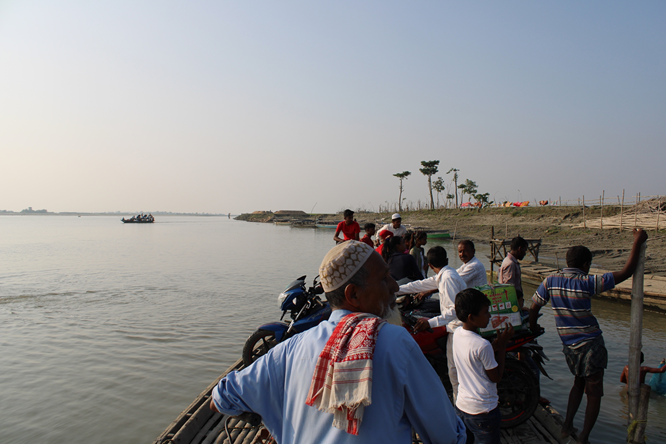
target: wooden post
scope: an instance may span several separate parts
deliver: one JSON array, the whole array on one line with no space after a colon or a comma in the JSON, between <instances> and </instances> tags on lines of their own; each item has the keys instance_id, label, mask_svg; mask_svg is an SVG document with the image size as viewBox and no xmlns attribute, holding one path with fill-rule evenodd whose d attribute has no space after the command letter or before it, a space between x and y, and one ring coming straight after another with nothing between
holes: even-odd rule
<instances>
[{"instance_id":1,"label":"wooden post","mask_svg":"<svg viewBox=\"0 0 666 444\"><path fill-rule=\"evenodd\" d=\"M634 228L638 227L637 226L637 220L638 204L640 197L640 192L636 197L636 201L634 207L635 214L634 223Z\"/></svg>"},{"instance_id":2,"label":"wooden post","mask_svg":"<svg viewBox=\"0 0 666 444\"><path fill-rule=\"evenodd\" d=\"M622 200L621 204L620 225L620 231L622 231L623 227L623 209L625 193L625 191L623 188Z\"/></svg>"},{"instance_id":3,"label":"wooden post","mask_svg":"<svg viewBox=\"0 0 666 444\"><path fill-rule=\"evenodd\" d=\"M632 279L631 312L630 337L629 346L629 361L628 389L629 401L629 418L630 426L634 421L638 420L638 416L640 392L640 356L642 343L643 292L645 256L646 246L644 242L640 247L639 254L638 263Z\"/></svg>"},{"instance_id":4,"label":"wooden post","mask_svg":"<svg viewBox=\"0 0 666 444\"><path fill-rule=\"evenodd\" d=\"M454 232L454 233L452 241L453 242L455 241L457 230L457 226L458 222L457 220L455 225Z\"/></svg>"},{"instance_id":5,"label":"wooden post","mask_svg":"<svg viewBox=\"0 0 666 444\"><path fill-rule=\"evenodd\" d=\"M658 204L657 220L656 227L656 233L658 233L659 229L659 222L661 210L661 198L659 195Z\"/></svg>"},{"instance_id":6,"label":"wooden post","mask_svg":"<svg viewBox=\"0 0 666 444\"><path fill-rule=\"evenodd\" d=\"M505 222L505 237L508 238L508 222Z\"/></svg>"},{"instance_id":7,"label":"wooden post","mask_svg":"<svg viewBox=\"0 0 666 444\"><path fill-rule=\"evenodd\" d=\"M557 273L558 272L560 271L559 263L559 259L557 251L555 254L556 258Z\"/></svg>"},{"instance_id":8,"label":"wooden post","mask_svg":"<svg viewBox=\"0 0 666 444\"><path fill-rule=\"evenodd\" d=\"M586 224L585 215L585 207L584 194L582 198L582 202L583 218L584 228L587 228Z\"/></svg>"},{"instance_id":9,"label":"wooden post","mask_svg":"<svg viewBox=\"0 0 666 444\"><path fill-rule=\"evenodd\" d=\"M633 443L641 444L645 443L645 430L647 423L648 410L651 387L646 384L641 384L638 410L637 417L638 422L635 427L633 439Z\"/></svg>"},{"instance_id":10,"label":"wooden post","mask_svg":"<svg viewBox=\"0 0 666 444\"><path fill-rule=\"evenodd\" d=\"M606 197L606 190L603 190L601 193L601 197L599 198L599 202L601 202L601 221L599 224L599 225L603 231L604 227L604 197Z\"/></svg>"},{"instance_id":11,"label":"wooden post","mask_svg":"<svg viewBox=\"0 0 666 444\"><path fill-rule=\"evenodd\" d=\"M561 196L559 196L558 202L559 200L558 206L561 206Z\"/></svg>"}]
</instances>

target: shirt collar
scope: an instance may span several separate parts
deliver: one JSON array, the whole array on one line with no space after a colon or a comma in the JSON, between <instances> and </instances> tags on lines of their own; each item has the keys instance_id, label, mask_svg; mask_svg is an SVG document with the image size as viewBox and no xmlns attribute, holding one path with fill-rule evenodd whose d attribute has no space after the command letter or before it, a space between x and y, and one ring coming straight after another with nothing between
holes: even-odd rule
<instances>
[{"instance_id":1,"label":"shirt collar","mask_svg":"<svg viewBox=\"0 0 666 444\"><path fill-rule=\"evenodd\" d=\"M577 268L573 267L566 267L562 269L561 272L565 274L586 274L585 272Z\"/></svg>"},{"instance_id":2,"label":"shirt collar","mask_svg":"<svg viewBox=\"0 0 666 444\"><path fill-rule=\"evenodd\" d=\"M508 252L506 257L511 258L509 259L516 263L518 262L517 258L514 256L509 252Z\"/></svg>"},{"instance_id":3,"label":"shirt collar","mask_svg":"<svg viewBox=\"0 0 666 444\"><path fill-rule=\"evenodd\" d=\"M343 309L335 309L337 310L333 310L329 318L329 321L333 322L337 322L345 316L353 312Z\"/></svg>"}]
</instances>

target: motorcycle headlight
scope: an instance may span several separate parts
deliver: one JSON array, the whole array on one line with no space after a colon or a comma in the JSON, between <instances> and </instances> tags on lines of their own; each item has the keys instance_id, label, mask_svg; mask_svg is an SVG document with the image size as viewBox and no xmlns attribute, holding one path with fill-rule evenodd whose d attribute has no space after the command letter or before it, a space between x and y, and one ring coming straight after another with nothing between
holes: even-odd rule
<instances>
[{"instance_id":1,"label":"motorcycle headlight","mask_svg":"<svg viewBox=\"0 0 666 444\"><path fill-rule=\"evenodd\" d=\"M281 308L283 303L289 295L285 292L282 292L278 297L278 308L282 309Z\"/></svg>"}]
</instances>

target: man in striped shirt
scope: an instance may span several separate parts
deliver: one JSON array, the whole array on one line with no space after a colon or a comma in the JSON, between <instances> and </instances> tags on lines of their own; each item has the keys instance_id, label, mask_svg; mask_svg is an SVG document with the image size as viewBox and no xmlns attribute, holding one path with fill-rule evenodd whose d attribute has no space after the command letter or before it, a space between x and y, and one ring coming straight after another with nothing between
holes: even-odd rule
<instances>
[{"instance_id":1,"label":"man in striped shirt","mask_svg":"<svg viewBox=\"0 0 666 444\"><path fill-rule=\"evenodd\" d=\"M569 369L575 377L569 397L566 417L562 427L562 437L569 436L573 431L573 422L584 392L587 396L587 404L583 429L578 436L578 443L587 443L589 435L599 414L601 399L603 395L603 377L607 362L607 352L599 325L591 310L591 297L595 295L611 289L616 285L632 276L637 265L639 248L647 239L647 234L641 229L634 229L633 235L634 241L630 255L622 271L606 273L602 275L589 275L592 259L592 253L585 246L574 246L569 249L566 256L567 268L546 278L535 292L530 310L530 327L533 332L537 332L541 329L537 324L539 309L550 301L554 314L557 330L564 345L563 349Z\"/></svg>"}]
</instances>

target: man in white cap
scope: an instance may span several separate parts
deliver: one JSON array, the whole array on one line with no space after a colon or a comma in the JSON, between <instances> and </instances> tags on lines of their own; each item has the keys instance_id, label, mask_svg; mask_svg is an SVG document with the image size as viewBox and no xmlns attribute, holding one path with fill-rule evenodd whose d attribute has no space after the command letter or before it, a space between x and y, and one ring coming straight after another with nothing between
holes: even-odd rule
<instances>
[{"instance_id":1,"label":"man in white cap","mask_svg":"<svg viewBox=\"0 0 666 444\"><path fill-rule=\"evenodd\" d=\"M375 232L379 233L383 231L383 230L387 230L394 234L392 236L405 236L407 232L407 228L401 225L401 215L398 213L394 213L392 216L392 220L390 224L387 224L379 230Z\"/></svg>"},{"instance_id":2,"label":"man in white cap","mask_svg":"<svg viewBox=\"0 0 666 444\"><path fill-rule=\"evenodd\" d=\"M464 426L457 416L437 375L405 328L387 324L384 320L395 306L395 294L399 287L390 275L388 266L372 248L358 241L348 241L334 247L326 256L320 267L321 282L333 311L329 320L276 346L250 366L239 372L233 372L221 380L212 393L211 409L230 415L238 415L243 412L254 412L261 415L265 426L279 443L411 443L412 429L416 430L423 443L464 443L466 438Z\"/></svg>"}]
</instances>

